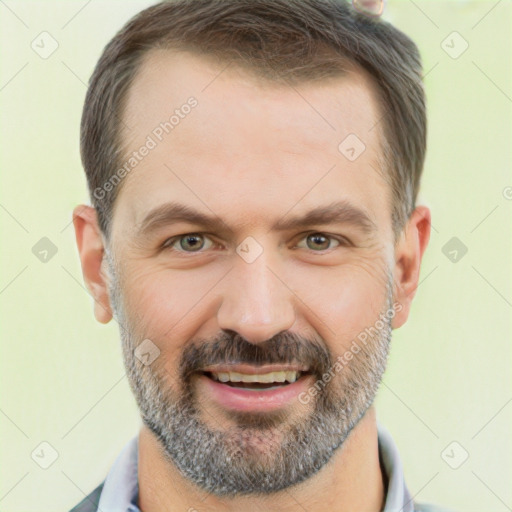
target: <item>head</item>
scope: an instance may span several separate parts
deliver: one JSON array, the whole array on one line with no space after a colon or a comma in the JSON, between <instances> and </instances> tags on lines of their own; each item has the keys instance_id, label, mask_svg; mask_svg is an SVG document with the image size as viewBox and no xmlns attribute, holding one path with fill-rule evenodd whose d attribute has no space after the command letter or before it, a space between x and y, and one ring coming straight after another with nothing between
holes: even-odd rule
<instances>
[{"instance_id":1,"label":"head","mask_svg":"<svg viewBox=\"0 0 512 512\"><path fill-rule=\"evenodd\" d=\"M418 282L420 262L429 238L430 215L427 208L415 205L425 153L426 122L419 53L413 41L384 21L363 16L343 1L236 0L178 0L153 6L133 18L106 47L91 78L82 120L81 152L93 206L75 208L74 221L85 280L94 297L96 318L106 323L114 316L119 323L126 370L145 424L158 439L170 463L195 484L217 495L272 493L311 477L329 461L371 406L384 370L392 331L406 321ZM280 398L247 407L219 381L230 368L266 368L285 368L294 384L279 384Z\"/></svg>"}]
</instances>

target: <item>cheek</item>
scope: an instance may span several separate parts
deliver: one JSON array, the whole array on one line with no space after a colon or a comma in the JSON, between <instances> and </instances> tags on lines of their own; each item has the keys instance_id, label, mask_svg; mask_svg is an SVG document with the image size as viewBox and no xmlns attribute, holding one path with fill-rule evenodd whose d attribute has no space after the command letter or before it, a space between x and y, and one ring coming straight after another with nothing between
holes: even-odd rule
<instances>
[{"instance_id":1,"label":"cheek","mask_svg":"<svg viewBox=\"0 0 512 512\"><path fill-rule=\"evenodd\" d=\"M155 360L153 370L157 371L175 393L182 393L177 387L179 378L178 374L180 357L189 334L190 324L194 309L193 308L200 298L199 292L196 288L189 286L191 278L182 273L176 273L169 271L135 271L130 274L130 278L124 288L125 306L129 324L128 328L137 345L142 340L148 339L158 347L159 357Z\"/></svg>"},{"instance_id":2,"label":"cheek","mask_svg":"<svg viewBox=\"0 0 512 512\"><path fill-rule=\"evenodd\" d=\"M356 262L337 267L312 269L308 270L308 276L302 275L300 286L295 288L298 295L307 307L301 309L308 322L327 340L337 339L340 343L347 344L366 328L374 324L387 304L387 270L385 265L374 260Z\"/></svg>"},{"instance_id":3,"label":"cheek","mask_svg":"<svg viewBox=\"0 0 512 512\"><path fill-rule=\"evenodd\" d=\"M155 268L140 269L134 268L126 275L130 276L124 287L124 292L127 314L133 327L142 335L152 340L159 345L160 350L172 350L184 343L193 336L195 325L199 314L204 314L204 309L208 304L208 292L222 277L223 273L209 266L209 268L197 269L190 271ZM164 338L173 342L164 344Z\"/></svg>"}]
</instances>

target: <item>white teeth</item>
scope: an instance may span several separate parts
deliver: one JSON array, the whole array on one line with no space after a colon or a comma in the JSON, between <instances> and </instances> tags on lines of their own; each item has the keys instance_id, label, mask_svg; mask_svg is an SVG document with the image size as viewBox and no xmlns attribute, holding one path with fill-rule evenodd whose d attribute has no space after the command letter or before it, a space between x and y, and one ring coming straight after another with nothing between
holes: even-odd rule
<instances>
[{"instance_id":1,"label":"white teeth","mask_svg":"<svg viewBox=\"0 0 512 512\"><path fill-rule=\"evenodd\" d=\"M276 372L272 372L263 374L246 374L235 372L211 372L211 373L215 380L219 380L220 382L224 382L266 383L270 383L277 382L281 383L287 381L290 383L296 382L300 372L294 371L280 371Z\"/></svg>"},{"instance_id":2,"label":"white teeth","mask_svg":"<svg viewBox=\"0 0 512 512\"><path fill-rule=\"evenodd\" d=\"M292 383L296 381L298 377L298 372L294 371L286 371L285 374L285 378L288 382Z\"/></svg>"}]
</instances>

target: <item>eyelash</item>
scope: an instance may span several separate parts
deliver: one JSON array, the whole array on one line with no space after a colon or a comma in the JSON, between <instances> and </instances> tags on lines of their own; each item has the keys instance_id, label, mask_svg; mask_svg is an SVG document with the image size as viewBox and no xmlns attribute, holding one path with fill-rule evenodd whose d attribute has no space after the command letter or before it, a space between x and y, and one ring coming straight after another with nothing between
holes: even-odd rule
<instances>
[{"instance_id":1,"label":"eyelash","mask_svg":"<svg viewBox=\"0 0 512 512\"><path fill-rule=\"evenodd\" d=\"M211 240L206 234L198 232L191 232L169 238L161 246L162 250L171 250L183 254L203 254L207 249L203 249L196 251L186 251L174 249L172 247L175 243L187 236L196 235L202 236ZM329 251L331 251L337 247L344 246L352 246L351 242L347 238L330 235L317 231L310 231L302 236L301 241L314 234L321 235L330 240L335 240L339 244L333 248L325 249L321 251L316 251L306 248L307 251L314 254L325 254ZM214 245L215 242L211 241Z\"/></svg>"}]
</instances>

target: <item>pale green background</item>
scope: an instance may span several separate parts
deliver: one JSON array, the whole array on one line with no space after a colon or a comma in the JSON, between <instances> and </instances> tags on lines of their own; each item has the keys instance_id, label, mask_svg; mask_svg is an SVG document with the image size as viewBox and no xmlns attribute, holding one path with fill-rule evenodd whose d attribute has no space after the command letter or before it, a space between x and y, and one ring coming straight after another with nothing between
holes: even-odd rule
<instances>
[{"instance_id":1,"label":"pale green background","mask_svg":"<svg viewBox=\"0 0 512 512\"><path fill-rule=\"evenodd\" d=\"M384 17L415 39L423 56L428 103L429 135L422 198L432 208L434 233L423 263L422 282L408 324L395 333L389 365L377 402L378 419L389 428L400 450L409 488L417 500L438 502L462 511L512 511L511 427L512 405L510 332L512 304L510 261L512 204L502 193L511 183L511 62L512 2L389 1ZM0 3L2 60L0 80L1 124L2 135L0 219L3 252L0 276L2 328L0 427L1 451L0 512L67 511L103 479L120 449L137 432L139 421L137 410L123 372L117 324L99 325L92 316L92 302L83 285L71 221L72 207L88 200L78 149L80 115L87 81L104 45L128 18L152 2L145 1L35 2L6 0ZM59 49L45 61L30 48L30 42L45 29L59 42ZM29 455L43 439L60 452L57 460L47 471L40 468ZM454 439L469 452L469 458L457 471L448 467L440 453ZM454 30L470 43L467 51L455 61L444 52L440 43ZM45 235L58 247L58 252L48 263L40 263L30 249ZM468 247L468 252L457 264L449 261L440 248L455 235Z\"/></svg>"}]
</instances>

